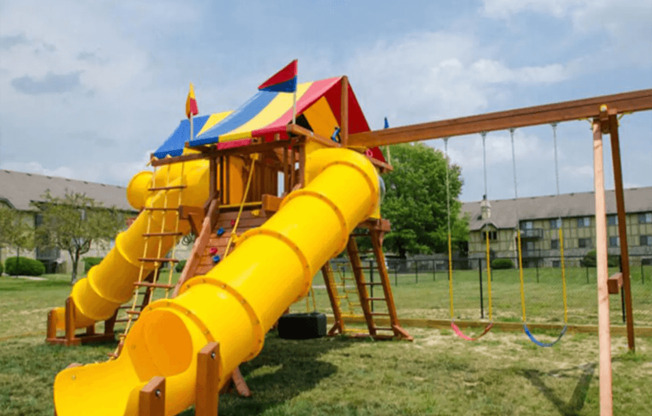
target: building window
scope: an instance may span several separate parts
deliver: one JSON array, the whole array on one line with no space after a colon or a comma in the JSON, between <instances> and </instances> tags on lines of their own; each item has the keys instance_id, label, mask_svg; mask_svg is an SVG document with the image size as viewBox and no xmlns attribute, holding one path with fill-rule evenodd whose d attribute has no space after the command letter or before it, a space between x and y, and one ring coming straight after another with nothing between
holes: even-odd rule
<instances>
[{"instance_id":1,"label":"building window","mask_svg":"<svg viewBox=\"0 0 652 416\"><path fill-rule=\"evenodd\" d=\"M619 237L617 236L610 236L609 239L609 247L619 247Z\"/></svg>"},{"instance_id":2,"label":"building window","mask_svg":"<svg viewBox=\"0 0 652 416\"><path fill-rule=\"evenodd\" d=\"M555 268L560 268L561 266L561 261L559 260L553 260L552 263L552 267Z\"/></svg>"},{"instance_id":3,"label":"building window","mask_svg":"<svg viewBox=\"0 0 652 416\"><path fill-rule=\"evenodd\" d=\"M591 246L591 238L579 238L578 241L578 247L581 248L590 248Z\"/></svg>"},{"instance_id":4,"label":"building window","mask_svg":"<svg viewBox=\"0 0 652 416\"><path fill-rule=\"evenodd\" d=\"M550 241L550 249L559 249L560 247L559 243L559 239L553 239L551 240Z\"/></svg>"},{"instance_id":5,"label":"building window","mask_svg":"<svg viewBox=\"0 0 652 416\"><path fill-rule=\"evenodd\" d=\"M497 240L497 231L490 231L486 232L486 231L482 233L483 242L484 241L486 241L487 235L488 234L490 240L494 241Z\"/></svg>"},{"instance_id":6,"label":"building window","mask_svg":"<svg viewBox=\"0 0 652 416\"><path fill-rule=\"evenodd\" d=\"M579 217L581 218L577 218L577 226L578 228L582 228L589 227L590 225L590 217Z\"/></svg>"},{"instance_id":7,"label":"building window","mask_svg":"<svg viewBox=\"0 0 652 416\"><path fill-rule=\"evenodd\" d=\"M619 225L618 224L618 216L616 215L608 215L607 218L607 224L611 226Z\"/></svg>"},{"instance_id":8,"label":"building window","mask_svg":"<svg viewBox=\"0 0 652 416\"><path fill-rule=\"evenodd\" d=\"M640 245L643 246L652 246L652 236L650 235L643 235L641 236L640 237Z\"/></svg>"},{"instance_id":9,"label":"building window","mask_svg":"<svg viewBox=\"0 0 652 416\"><path fill-rule=\"evenodd\" d=\"M524 221L522 222L521 223L521 229L524 230L528 230L533 228L533 221Z\"/></svg>"},{"instance_id":10,"label":"building window","mask_svg":"<svg viewBox=\"0 0 652 416\"><path fill-rule=\"evenodd\" d=\"M525 251L533 251L535 248L535 243L532 241L528 241L526 242L525 243L525 248L524 246Z\"/></svg>"},{"instance_id":11,"label":"building window","mask_svg":"<svg viewBox=\"0 0 652 416\"><path fill-rule=\"evenodd\" d=\"M652 223L652 212L647 212L649 213L642 213L638 214L638 218L639 224L647 224Z\"/></svg>"},{"instance_id":12,"label":"building window","mask_svg":"<svg viewBox=\"0 0 652 416\"><path fill-rule=\"evenodd\" d=\"M556 229L561 228L561 219L559 218L555 218L557 219L550 219L549 221L549 225L551 229Z\"/></svg>"}]
</instances>

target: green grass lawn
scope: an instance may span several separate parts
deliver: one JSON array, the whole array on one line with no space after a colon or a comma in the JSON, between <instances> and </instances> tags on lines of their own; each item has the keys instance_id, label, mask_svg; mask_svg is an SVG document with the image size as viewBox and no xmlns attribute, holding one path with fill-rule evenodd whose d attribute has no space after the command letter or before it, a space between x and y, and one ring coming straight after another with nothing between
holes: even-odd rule
<instances>
[{"instance_id":1,"label":"green grass lawn","mask_svg":"<svg viewBox=\"0 0 652 416\"><path fill-rule=\"evenodd\" d=\"M241 367L253 394L253 398L242 398L231 394L221 395L220 415L395 415L481 415L530 414L595 415L599 412L597 335L569 334L553 348L537 348L523 334L493 331L476 343L463 342L450 331L407 328L415 338L414 342L377 342L339 337L302 341L282 340L273 333L268 334L265 347L259 356ZM67 348L44 345L46 313L50 308L62 305L70 290L67 276L50 275L43 281L29 281L0 277L0 415L52 415L52 385L55 374L72 362L86 363L105 360L116 344ZM646 415L652 406L652 338L637 338L637 354L628 354L625 338L614 336L612 340L614 414ZM448 284L443 273L438 273L433 283L431 274L420 275L418 284L414 283L414 275L400 275L394 289L400 317L448 318ZM528 316L537 322L561 321L561 291L554 273L545 276L541 269L538 284L533 276L527 279ZM519 319L518 276L512 271L498 271L494 277L494 313L497 320ZM595 313L595 287L579 274L569 278L570 323L591 323ZM456 315L463 319L479 319L477 272L457 272L454 279ZM634 290L636 304L643 304L640 321L650 318L651 289L646 281L645 290ZM324 289L315 289L319 309L326 311L327 301ZM612 320L620 317L618 297L612 297ZM305 301L294 305L295 310L305 309ZM555 301L559 306L545 306ZM315 284L323 284L319 277Z\"/></svg>"}]
</instances>

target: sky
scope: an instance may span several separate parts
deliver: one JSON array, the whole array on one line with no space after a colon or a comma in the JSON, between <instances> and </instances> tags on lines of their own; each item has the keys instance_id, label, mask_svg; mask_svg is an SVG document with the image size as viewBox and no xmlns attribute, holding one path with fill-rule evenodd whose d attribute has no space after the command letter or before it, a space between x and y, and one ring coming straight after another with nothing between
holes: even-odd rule
<instances>
[{"instance_id":1,"label":"sky","mask_svg":"<svg viewBox=\"0 0 652 416\"><path fill-rule=\"evenodd\" d=\"M609 94L652 88L652 1L646 0L473 0L465 1L301 0L217 2L208 0L54 1L0 1L0 168L125 186L134 174L146 168L148 155L162 144L183 118L189 81L194 84L200 114L236 109L255 93L258 85L293 59L299 59L299 83L346 74L372 129L381 129L386 116L393 127ZM520 128L514 132L518 196L550 195L556 193L552 126ZM560 192L593 191L592 138L589 121L566 122L557 126ZM652 186L652 110L622 117L620 131L625 187ZM487 135L487 194L490 199L512 198L515 194L509 132L492 132ZM451 161L461 166L464 183L462 201L480 200L484 192L481 137L475 135L452 138L448 144ZM605 152L607 188L613 188L608 145ZM427 141L428 145L443 150L442 141Z\"/></svg>"}]
</instances>

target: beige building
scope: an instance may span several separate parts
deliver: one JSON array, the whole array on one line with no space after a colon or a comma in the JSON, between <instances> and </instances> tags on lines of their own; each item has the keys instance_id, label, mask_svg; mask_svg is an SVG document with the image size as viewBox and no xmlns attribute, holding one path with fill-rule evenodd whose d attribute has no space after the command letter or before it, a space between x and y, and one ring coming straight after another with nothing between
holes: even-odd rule
<instances>
[{"instance_id":1,"label":"beige building","mask_svg":"<svg viewBox=\"0 0 652 416\"><path fill-rule=\"evenodd\" d=\"M463 203L462 212L469 217L469 259L485 258L485 232L489 236L491 252L496 257L517 259L516 229L520 226L524 267L542 266L558 266L560 254L560 243L557 223L561 221L564 240L564 251L569 265L577 265L581 257L591 250L595 249L595 237L594 196L593 192L563 194L559 196L548 196ZM635 263L645 257L652 257L652 187L625 189L627 234L630 255ZM608 234L608 250L610 254L619 254L618 221L616 214L615 196L613 191L606 191Z\"/></svg>"},{"instance_id":2,"label":"beige building","mask_svg":"<svg viewBox=\"0 0 652 416\"><path fill-rule=\"evenodd\" d=\"M138 214L128 203L126 197L126 189L123 187L42 175L5 170L0 170L0 203L20 212L25 222L35 227L41 220L39 211L32 203L43 201L43 196L46 191L57 197L63 197L67 191L82 193L107 207L114 207L130 216L134 216ZM55 249L38 247L29 253L21 252L22 256L32 257L42 261L49 272L57 271L64 272L70 272L70 259L68 253ZM90 250L84 257L96 256L103 257L109 249L94 243ZM15 249L9 248L0 249L0 259L4 260L8 256L15 255ZM80 262L81 272L83 274L83 263Z\"/></svg>"}]
</instances>

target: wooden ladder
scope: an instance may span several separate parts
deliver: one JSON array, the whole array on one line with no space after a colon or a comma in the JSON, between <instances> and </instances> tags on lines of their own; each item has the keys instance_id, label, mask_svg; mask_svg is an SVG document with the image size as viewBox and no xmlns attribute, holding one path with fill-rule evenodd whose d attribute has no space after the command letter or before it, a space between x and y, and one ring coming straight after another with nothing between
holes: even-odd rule
<instances>
[{"instance_id":1,"label":"wooden ladder","mask_svg":"<svg viewBox=\"0 0 652 416\"><path fill-rule=\"evenodd\" d=\"M370 229L369 234L352 234L347 243L347 250L356 284L361 307L369 335L375 339L389 339L396 338L409 340L413 339L406 330L401 327L398 318L382 248L382 231ZM356 237L369 237L372 243L376 266L379 276L379 281L367 281L364 272L365 268L362 263ZM372 294L375 287L382 288L382 294ZM383 326L378 323L379 319L383 321ZM373 273L373 269L369 269L370 273Z\"/></svg>"},{"instance_id":2,"label":"wooden ladder","mask_svg":"<svg viewBox=\"0 0 652 416\"><path fill-rule=\"evenodd\" d=\"M134 285L132 301L120 307L125 312L125 316L116 322L126 322L125 329L119 337L119 343L114 352L108 354L111 360L117 358L121 352L126 338L129 331L147 305L153 300L155 289L164 289L163 297L168 298L171 290L176 287L172 282L172 276L174 268L179 261L174 256L177 243L183 235L179 230L181 220L179 210L182 200L182 193L186 186L182 184L171 184L169 174L170 170L168 167L168 175L164 186L159 186L155 183L156 171L152 176L152 183L148 191L153 192L164 192L163 206L159 207L149 206L144 207L141 215L147 215L147 225L146 232L141 235L145 241L142 255L138 260L140 264L139 276ZM174 224L166 224L169 216L163 215L159 230L152 230L152 216L158 212L174 212ZM163 252L163 239L171 237L175 239L169 256ZM167 284L159 282L162 266L168 264L169 271ZM168 195L169 191L178 191L176 204L172 205ZM156 254L153 258L148 256L150 244L156 244ZM183 166L182 168L179 181L183 179ZM151 198L152 204L155 198Z\"/></svg>"}]
</instances>

